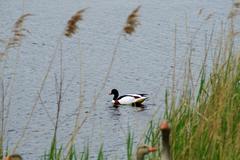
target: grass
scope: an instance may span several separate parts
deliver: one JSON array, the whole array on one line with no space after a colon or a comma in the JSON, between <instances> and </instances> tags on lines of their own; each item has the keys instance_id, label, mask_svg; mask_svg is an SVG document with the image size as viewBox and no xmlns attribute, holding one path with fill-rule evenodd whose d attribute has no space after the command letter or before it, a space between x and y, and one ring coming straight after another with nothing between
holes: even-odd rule
<instances>
[{"instance_id":1,"label":"grass","mask_svg":"<svg viewBox=\"0 0 240 160\"><path fill-rule=\"evenodd\" d=\"M233 31L230 29L227 40L221 47L225 49L223 50L217 48L219 52L215 60L220 60L215 62L214 63L213 68L209 76L207 74L206 69L203 67L200 73L200 79L199 81L197 95L194 96L195 89L189 86L190 81L187 82L184 90L179 96L179 101L173 106L166 105L171 108L167 114L167 116L171 124L172 129L171 136L171 143L173 159L211 159L213 160L240 159L240 136L239 132L240 126L240 106L239 108L240 100L240 88L239 84L240 80L240 63L237 53L233 53L234 47L234 37L231 36Z\"/></svg>"},{"instance_id":2,"label":"grass","mask_svg":"<svg viewBox=\"0 0 240 160\"><path fill-rule=\"evenodd\" d=\"M190 93L188 88L183 92L179 102L169 114L168 116L172 126L172 149L173 159L240 159L240 135L238 133L240 125L240 110L239 106L240 102L240 89L239 85L240 79L240 67L239 60L235 55L231 53L231 49L221 55L226 54L230 55L225 59L220 67L213 70L208 80L206 78L206 72L202 72L199 87L198 95L195 97Z\"/></svg>"},{"instance_id":3,"label":"grass","mask_svg":"<svg viewBox=\"0 0 240 160\"><path fill-rule=\"evenodd\" d=\"M240 60L238 51L235 50L237 43L234 25L235 17L231 17L229 20L230 24L227 32L222 32L220 37L217 41L216 48L215 47L212 69L209 74L206 68L206 58L203 62L203 64L200 70L197 87L193 86L194 81L192 78L191 72L187 72L186 77L182 85L183 90L176 96L174 91L166 91L165 104L166 108L165 117L171 123L171 153L174 160L188 160L200 160L204 159L219 160L234 160L240 159L240 136L239 132L240 126ZM152 122L147 133L145 143L152 144L157 140L159 146L159 137L156 136L159 132L158 126L152 128ZM161 153L159 152L154 157L160 157ZM207 58L208 51L206 49L205 54ZM210 41L206 48L211 46ZM191 68L187 68L186 70L191 70ZM188 62L190 65L191 61ZM208 38L212 39L213 37Z\"/></svg>"},{"instance_id":4,"label":"grass","mask_svg":"<svg viewBox=\"0 0 240 160\"><path fill-rule=\"evenodd\" d=\"M134 135L129 129L128 133L127 142L127 160L131 160L133 156L133 145Z\"/></svg>"}]
</instances>

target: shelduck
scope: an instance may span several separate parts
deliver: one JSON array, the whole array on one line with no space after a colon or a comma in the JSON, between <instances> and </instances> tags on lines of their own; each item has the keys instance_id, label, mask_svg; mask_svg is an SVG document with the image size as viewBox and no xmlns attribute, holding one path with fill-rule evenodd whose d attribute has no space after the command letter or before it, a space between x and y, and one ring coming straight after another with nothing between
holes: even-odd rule
<instances>
[{"instance_id":1,"label":"shelduck","mask_svg":"<svg viewBox=\"0 0 240 160\"><path fill-rule=\"evenodd\" d=\"M119 93L117 89L112 89L110 93L108 94L110 95L114 95L112 102L115 105L134 105L138 106L142 104L148 97L144 97L148 94L126 94L119 97Z\"/></svg>"},{"instance_id":2,"label":"shelduck","mask_svg":"<svg viewBox=\"0 0 240 160\"><path fill-rule=\"evenodd\" d=\"M21 155L17 154L14 154L10 155L4 158L3 160L22 160L22 159Z\"/></svg>"}]
</instances>

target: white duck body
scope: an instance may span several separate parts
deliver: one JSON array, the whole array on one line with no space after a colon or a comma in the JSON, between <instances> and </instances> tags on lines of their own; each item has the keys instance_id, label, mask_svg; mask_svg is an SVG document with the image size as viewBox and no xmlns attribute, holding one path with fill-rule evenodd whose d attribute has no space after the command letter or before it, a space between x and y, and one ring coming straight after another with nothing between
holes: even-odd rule
<instances>
[{"instance_id":1,"label":"white duck body","mask_svg":"<svg viewBox=\"0 0 240 160\"><path fill-rule=\"evenodd\" d=\"M118 97L118 91L115 89L113 89L110 94L113 94L114 96L112 102L115 105L125 105L140 104L144 102L147 97L143 96L147 94L128 94Z\"/></svg>"}]
</instances>

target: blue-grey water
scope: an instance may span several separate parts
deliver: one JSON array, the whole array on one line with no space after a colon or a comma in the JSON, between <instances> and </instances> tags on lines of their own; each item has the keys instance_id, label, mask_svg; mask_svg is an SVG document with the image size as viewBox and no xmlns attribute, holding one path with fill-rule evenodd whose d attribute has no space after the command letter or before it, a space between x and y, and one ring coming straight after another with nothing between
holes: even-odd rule
<instances>
[{"instance_id":1,"label":"blue-grey water","mask_svg":"<svg viewBox=\"0 0 240 160\"><path fill-rule=\"evenodd\" d=\"M30 32L22 39L21 47L9 50L6 58L0 62L4 69L1 73L4 77L6 87L11 81L6 100L11 102L7 121L4 146L11 151L22 134L30 115L39 92L42 81L47 71L52 56L58 52L45 83L40 99L33 111L31 122L26 128L26 132L17 150L26 159L38 159L49 149L54 129L52 121L55 121L57 108L56 104L57 98L56 94L58 87L56 87L56 78L59 82L59 68L60 53L63 53L63 82L64 94L62 102L58 132L58 143L64 146L69 139L73 130L76 116L76 109L79 103L80 85L84 93L84 100L80 118L83 119L91 109L92 103L103 82L111 60L118 36L129 13L140 4L140 25L132 36L121 37L117 52L109 78L97 101L95 110L88 118L82 127L76 139L76 148L80 153L88 143L90 149L91 159L96 159L96 154L103 143L104 154L109 160L116 159L126 159L126 141L129 127L134 133L135 146L141 138L154 114L156 119L161 118L164 110L164 96L166 89L172 86L173 65L176 67L176 84L181 87L187 54L187 47L194 35L192 62L192 69L193 73L198 71L204 57L204 48L205 34L209 35L214 27L217 33L221 21L225 22L232 5L232 1L214 0L182 0L131 0L104 0L100 1L94 0L89 1L69 0L0 0L0 39L6 40L12 35L11 31L17 18L24 13L34 14L26 19L24 27ZM112 97L107 94L113 88L117 88L121 94L128 93L149 93L149 98L145 103L146 109L140 112L135 107L123 106L117 109L112 107L111 102ZM87 8L83 15L84 20L78 23L79 30L71 39L60 37L64 30L68 20L77 10ZM176 62L174 62L174 43L175 25L176 29ZM4 43L0 43L0 53L4 50ZM62 41L62 45L58 46L59 37ZM211 56L207 61L211 62Z\"/></svg>"}]
</instances>

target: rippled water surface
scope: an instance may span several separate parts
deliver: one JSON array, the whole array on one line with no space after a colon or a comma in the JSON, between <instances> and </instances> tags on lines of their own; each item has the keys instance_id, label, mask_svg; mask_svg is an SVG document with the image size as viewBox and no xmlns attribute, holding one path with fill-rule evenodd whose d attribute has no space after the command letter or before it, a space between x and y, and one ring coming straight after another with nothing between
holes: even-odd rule
<instances>
[{"instance_id":1,"label":"rippled water surface","mask_svg":"<svg viewBox=\"0 0 240 160\"><path fill-rule=\"evenodd\" d=\"M38 159L49 148L54 129L52 121L49 117L54 120L56 116L56 78L59 82L59 69L60 53L63 53L63 83L64 93L60 115L60 124L58 134L59 144L65 144L68 140L74 127L76 115L76 109L79 103L80 85L84 93L84 102L81 114L82 119L90 110L94 97L99 90L103 82L110 63L119 33L129 13L140 4L140 25L131 37L121 37L112 69L106 85L97 101L95 110L83 125L77 138L76 146L79 151L83 150L84 145L89 144L93 160L102 143L104 144L104 153L107 159L125 159L127 131L129 127L134 133L134 141L138 142L146 129L148 123L156 112L156 118L160 118L164 110L164 94L166 89L172 85L172 67L176 65L177 81L183 78L187 47L192 36L196 35L193 47L192 63L193 71L198 70L203 58L203 50L205 34L210 34L213 26L217 30L221 20L225 21L231 6L231 1L215 0L204 0L200 1L194 0L120 0L83 1L73 0L27 0L23 1L9 0L0 0L0 39L7 39L11 34L11 30L18 17L24 13L30 13L34 15L27 18L25 28L30 31L23 40L20 48L9 50L7 58L0 63L4 69L4 76L6 84L13 81L10 89L9 97L12 97L7 125L5 145L12 149L22 134L25 125L30 115L39 92L42 80L46 74L51 57L57 52L56 58L51 68L39 101L34 109L31 121L17 151L23 155L24 159ZM146 110L140 111L135 107L123 106L117 109L112 107L111 102L112 97L107 94L113 88L117 88L121 94L139 92L149 93L149 99L145 102ZM68 19L78 10L87 8L84 14L84 20L79 23L79 32L70 39L60 37L64 29ZM174 37L175 27L176 25L177 41L176 63L174 65ZM62 41L62 46L57 46L59 37ZM0 49L4 49L5 45L1 44Z\"/></svg>"}]
</instances>

